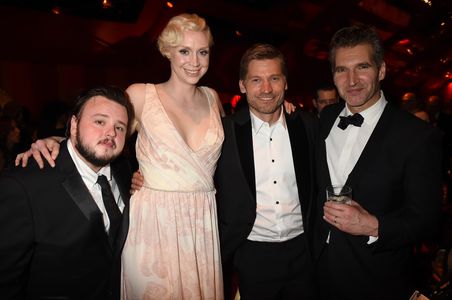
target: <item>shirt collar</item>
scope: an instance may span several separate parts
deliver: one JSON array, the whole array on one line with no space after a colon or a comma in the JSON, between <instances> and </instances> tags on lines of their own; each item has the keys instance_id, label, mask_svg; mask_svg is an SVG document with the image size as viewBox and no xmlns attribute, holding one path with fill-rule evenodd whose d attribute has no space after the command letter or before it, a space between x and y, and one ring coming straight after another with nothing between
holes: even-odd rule
<instances>
[{"instance_id":1,"label":"shirt collar","mask_svg":"<svg viewBox=\"0 0 452 300\"><path fill-rule=\"evenodd\" d=\"M384 92L380 90L381 95L378 101L368 108L361 112L360 111L360 115L364 118L364 122L367 123L372 123L376 118L380 116L384 109L387 102L383 93ZM347 105L345 105L345 108L341 114L343 116L348 116L353 114L349 109Z\"/></svg>"},{"instance_id":2,"label":"shirt collar","mask_svg":"<svg viewBox=\"0 0 452 300\"><path fill-rule=\"evenodd\" d=\"M97 173L92 170L79 156L75 150L72 144L70 139L68 139L67 144L68 151L75 165L83 180L88 183L92 186L97 183L97 179L99 175L105 175L110 182L111 179L111 169L109 164L101 168Z\"/></svg>"},{"instance_id":3,"label":"shirt collar","mask_svg":"<svg viewBox=\"0 0 452 300\"><path fill-rule=\"evenodd\" d=\"M262 120L250 111L250 116L252 127L253 132L256 136L265 124L270 127L274 127L278 125L278 124L282 126L285 129L287 129L285 117L284 112L284 108L282 107L279 119L276 122L270 126L269 123Z\"/></svg>"}]
</instances>

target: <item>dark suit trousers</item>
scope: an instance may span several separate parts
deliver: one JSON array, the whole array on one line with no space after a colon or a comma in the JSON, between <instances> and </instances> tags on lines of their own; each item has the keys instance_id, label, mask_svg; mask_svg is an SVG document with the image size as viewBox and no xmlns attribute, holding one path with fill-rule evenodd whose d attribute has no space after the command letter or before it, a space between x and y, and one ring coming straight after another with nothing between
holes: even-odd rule
<instances>
[{"instance_id":1,"label":"dark suit trousers","mask_svg":"<svg viewBox=\"0 0 452 300\"><path fill-rule=\"evenodd\" d=\"M235 255L233 264L238 277L239 290L242 300L258 300L295 299L299 300L308 299L316 299L314 286L312 261L308 251L305 237L302 233L301 235L288 241L278 243L268 242L259 242L247 240L240 246Z\"/></svg>"},{"instance_id":2,"label":"dark suit trousers","mask_svg":"<svg viewBox=\"0 0 452 300\"><path fill-rule=\"evenodd\" d=\"M333 268L329 251L329 245L325 245L317 262L316 271L316 279L318 284L319 300L382 300L405 300L410 298L411 294L415 291L415 287L407 287L404 283L404 278L395 278L391 287L383 286L381 282L377 282L370 273L366 276L362 276L360 279L352 278L354 272L353 267L343 270L343 276L334 278L331 276ZM388 278L392 275L388 273Z\"/></svg>"}]
</instances>

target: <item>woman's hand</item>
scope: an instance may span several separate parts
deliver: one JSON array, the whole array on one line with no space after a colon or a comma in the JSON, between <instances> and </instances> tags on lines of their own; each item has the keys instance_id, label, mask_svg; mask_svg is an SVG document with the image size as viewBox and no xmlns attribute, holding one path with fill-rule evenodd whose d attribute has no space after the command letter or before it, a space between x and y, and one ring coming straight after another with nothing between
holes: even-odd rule
<instances>
[{"instance_id":1,"label":"woman's hand","mask_svg":"<svg viewBox=\"0 0 452 300\"><path fill-rule=\"evenodd\" d=\"M49 137L47 138L38 140L34 143L32 143L31 148L25 152L21 153L16 156L15 165L18 166L21 164L24 168L27 164L29 159L32 155L41 169L44 167L44 162L42 157L44 157L52 168L55 166L55 160L59 153L60 145L59 143L65 138L61 137Z\"/></svg>"},{"instance_id":2,"label":"woman's hand","mask_svg":"<svg viewBox=\"0 0 452 300\"><path fill-rule=\"evenodd\" d=\"M132 194L136 191L140 190L144 184L144 177L139 170L133 173L132 181L131 185L130 194Z\"/></svg>"},{"instance_id":3,"label":"woman's hand","mask_svg":"<svg viewBox=\"0 0 452 300\"><path fill-rule=\"evenodd\" d=\"M289 114L293 113L296 109L296 107L293 103L289 102L286 100L284 100L284 105L285 111Z\"/></svg>"}]
</instances>

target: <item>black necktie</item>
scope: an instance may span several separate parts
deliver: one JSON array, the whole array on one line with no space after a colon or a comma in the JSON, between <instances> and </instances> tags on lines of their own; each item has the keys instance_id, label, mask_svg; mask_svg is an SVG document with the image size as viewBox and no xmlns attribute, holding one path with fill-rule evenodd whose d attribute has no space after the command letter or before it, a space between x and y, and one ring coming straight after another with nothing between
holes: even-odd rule
<instances>
[{"instance_id":1,"label":"black necktie","mask_svg":"<svg viewBox=\"0 0 452 300\"><path fill-rule=\"evenodd\" d=\"M340 119L338 126L340 129L345 130L350 124L359 127L361 127L362 124L364 119L359 113L355 113L355 114L347 116L348 117L341 116L339 117Z\"/></svg>"},{"instance_id":2,"label":"black necktie","mask_svg":"<svg viewBox=\"0 0 452 300\"><path fill-rule=\"evenodd\" d=\"M101 187L102 196L104 205L107 212L110 223L110 226L108 234L111 245L113 246L119 228L121 224L122 215L116 202L109 183L107 179L104 175L99 175L97 182Z\"/></svg>"}]
</instances>

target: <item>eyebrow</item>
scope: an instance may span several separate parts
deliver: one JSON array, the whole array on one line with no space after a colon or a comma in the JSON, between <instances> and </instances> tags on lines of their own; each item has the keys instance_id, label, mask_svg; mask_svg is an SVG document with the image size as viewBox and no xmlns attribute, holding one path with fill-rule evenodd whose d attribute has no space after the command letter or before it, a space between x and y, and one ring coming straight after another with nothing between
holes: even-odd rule
<instances>
[{"instance_id":1,"label":"eyebrow","mask_svg":"<svg viewBox=\"0 0 452 300\"><path fill-rule=\"evenodd\" d=\"M119 121L116 123L118 123L126 127L127 127L127 123L121 122L123 121Z\"/></svg>"},{"instance_id":2,"label":"eyebrow","mask_svg":"<svg viewBox=\"0 0 452 300\"><path fill-rule=\"evenodd\" d=\"M97 113L91 116L94 117L98 117L111 118L111 116L106 114L101 113ZM124 121L119 120L119 121L116 122L122 124L125 126L127 126L127 123L122 122Z\"/></svg>"}]
</instances>

